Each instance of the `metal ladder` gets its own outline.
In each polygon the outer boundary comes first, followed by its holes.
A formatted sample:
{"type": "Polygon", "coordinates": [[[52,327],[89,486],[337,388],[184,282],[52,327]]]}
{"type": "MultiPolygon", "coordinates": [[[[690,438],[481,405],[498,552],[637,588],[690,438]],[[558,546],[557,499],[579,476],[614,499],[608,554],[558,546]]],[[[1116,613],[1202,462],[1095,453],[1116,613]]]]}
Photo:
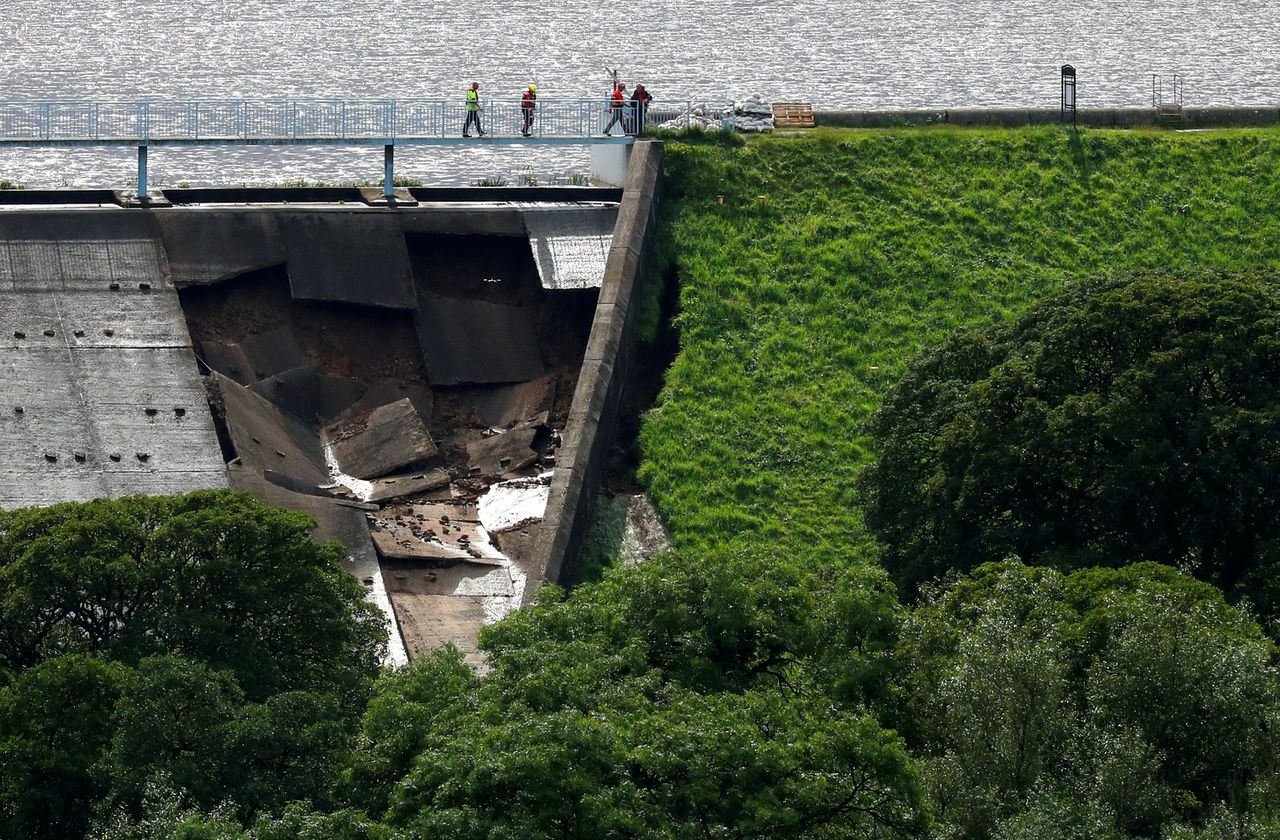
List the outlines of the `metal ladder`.
{"type": "Polygon", "coordinates": [[[1180,127],[1183,123],[1183,102],[1184,78],[1178,74],[1172,74],[1167,92],[1165,86],[1165,77],[1159,74],[1152,74],[1152,107],[1156,109],[1156,124],[1180,127]]]}

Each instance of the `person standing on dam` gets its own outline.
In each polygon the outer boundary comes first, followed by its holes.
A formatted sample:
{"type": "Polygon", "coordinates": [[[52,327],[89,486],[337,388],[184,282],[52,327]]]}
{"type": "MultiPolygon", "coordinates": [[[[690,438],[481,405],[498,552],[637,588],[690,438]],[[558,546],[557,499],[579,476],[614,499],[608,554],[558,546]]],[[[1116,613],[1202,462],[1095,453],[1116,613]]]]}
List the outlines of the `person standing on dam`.
{"type": "Polygon", "coordinates": [[[480,114],[482,110],[478,91],[480,85],[476,82],[472,82],[466,93],[466,119],[463,130],[462,137],[470,137],[470,129],[473,124],[479,136],[484,137],[485,133],[482,128],[480,114]]]}
{"type": "Polygon", "coordinates": [[[536,108],[537,88],[536,84],[530,84],[524,93],[521,100],[521,106],[523,119],[522,134],[526,138],[531,136],[531,130],[534,119],[534,112],[536,108]]]}
{"type": "Polygon", "coordinates": [[[648,106],[653,97],[647,91],[644,84],[637,84],[631,96],[632,122],[631,133],[638,135],[642,134],[644,130],[648,106]]]}
{"type": "Polygon", "coordinates": [[[626,119],[627,103],[624,97],[626,84],[618,81],[615,85],[609,101],[609,110],[611,117],[604,130],[605,136],[611,136],[611,130],[614,125],[621,124],[624,133],[628,132],[626,119]]]}

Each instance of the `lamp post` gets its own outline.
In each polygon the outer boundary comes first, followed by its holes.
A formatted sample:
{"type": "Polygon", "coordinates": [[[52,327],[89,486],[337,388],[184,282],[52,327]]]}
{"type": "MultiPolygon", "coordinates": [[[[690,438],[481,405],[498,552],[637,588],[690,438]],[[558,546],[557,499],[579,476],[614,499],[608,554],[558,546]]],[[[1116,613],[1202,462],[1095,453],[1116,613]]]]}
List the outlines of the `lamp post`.
{"type": "Polygon", "coordinates": [[[1061,66],[1061,117],[1064,124],[1067,120],[1067,115],[1070,111],[1071,125],[1076,126],[1076,72],[1074,67],[1070,64],[1061,66]]]}

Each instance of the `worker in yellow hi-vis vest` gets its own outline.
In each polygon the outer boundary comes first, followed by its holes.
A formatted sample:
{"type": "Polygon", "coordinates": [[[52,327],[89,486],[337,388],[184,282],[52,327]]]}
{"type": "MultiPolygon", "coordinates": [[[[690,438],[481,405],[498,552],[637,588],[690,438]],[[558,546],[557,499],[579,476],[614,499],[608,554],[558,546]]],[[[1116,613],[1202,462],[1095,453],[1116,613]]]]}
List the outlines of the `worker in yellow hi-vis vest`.
{"type": "Polygon", "coordinates": [[[466,116],[462,136],[470,137],[470,129],[473,124],[479,136],[484,137],[485,133],[482,128],[480,115],[482,110],[480,103],[478,83],[472,82],[466,93],[466,116]]]}

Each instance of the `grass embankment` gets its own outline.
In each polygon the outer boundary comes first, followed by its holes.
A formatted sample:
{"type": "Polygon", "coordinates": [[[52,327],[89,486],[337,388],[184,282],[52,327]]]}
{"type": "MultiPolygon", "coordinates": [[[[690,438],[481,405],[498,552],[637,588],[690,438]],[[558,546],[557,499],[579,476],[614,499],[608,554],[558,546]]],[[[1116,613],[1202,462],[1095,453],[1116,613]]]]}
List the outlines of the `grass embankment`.
{"type": "Polygon", "coordinates": [[[1193,133],[1027,130],[830,131],[757,139],[740,148],[674,142],[668,148],[668,186],[659,251],[678,268],[680,349],[657,407],[646,417],[641,436],[642,477],[679,546],[710,552],[754,549],[839,563],[860,562],[870,546],[854,502],[853,479],[872,456],[860,428],[913,354],[956,329],[1007,318],[1076,277],[1135,269],[1280,266],[1280,131],[1193,133]]]}

